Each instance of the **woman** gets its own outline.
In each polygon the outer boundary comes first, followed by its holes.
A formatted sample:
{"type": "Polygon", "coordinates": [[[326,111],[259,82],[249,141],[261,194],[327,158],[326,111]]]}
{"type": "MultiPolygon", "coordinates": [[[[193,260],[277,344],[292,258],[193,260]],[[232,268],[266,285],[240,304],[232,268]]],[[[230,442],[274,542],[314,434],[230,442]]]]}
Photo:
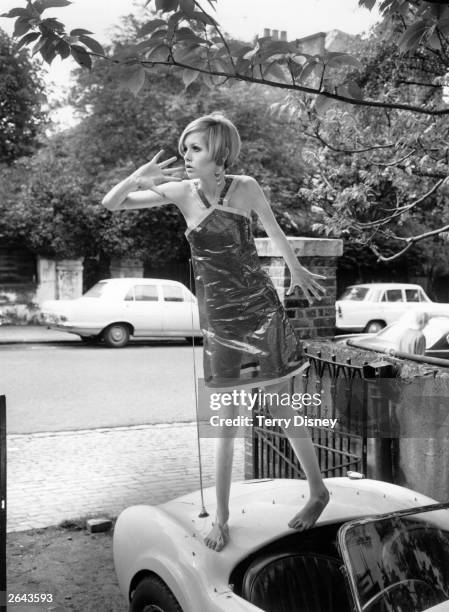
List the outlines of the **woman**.
{"type": "MultiPolygon", "coordinates": [[[[240,152],[240,138],[236,127],[224,115],[214,114],[197,119],[189,124],[180,137],[179,151],[184,160],[187,180],[180,178],[181,168],[169,169],[176,158],[160,161],[163,151],[113,188],[102,202],[110,210],[147,208],[172,203],[178,206],[187,223],[186,235],[191,247],[201,326],[204,337],[204,377],[207,385],[215,388],[256,387],[264,386],[266,392],[282,394],[288,391],[288,379],[302,368],[302,351],[276,292],[268,276],[262,271],[251,232],[250,216],[252,211],[257,213],[267,233],[287,263],[291,277],[289,292],[299,287],[310,302],[325,291],[317,281],[325,277],[311,273],[300,265],[256,180],[250,177],[226,175],[225,170],[235,162],[240,152]]],[[[321,476],[313,445],[310,436],[292,437],[285,431],[307,477],[310,491],[309,500],[291,520],[288,526],[301,530],[313,525],[327,504],[329,496],[321,476]]],[[[211,531],[205,539],[205,545],[219,552],[229,539],[228,518],[235,429],[232,436],[223,436],[217,440],[216,476],[217,514],[211,531]]],[[[290,407],[278,406],[274,415],[284,419],[293,416],[290,407]]],[[[231,406],[224,417],[237,414],[238,406],[231,406]]]]}

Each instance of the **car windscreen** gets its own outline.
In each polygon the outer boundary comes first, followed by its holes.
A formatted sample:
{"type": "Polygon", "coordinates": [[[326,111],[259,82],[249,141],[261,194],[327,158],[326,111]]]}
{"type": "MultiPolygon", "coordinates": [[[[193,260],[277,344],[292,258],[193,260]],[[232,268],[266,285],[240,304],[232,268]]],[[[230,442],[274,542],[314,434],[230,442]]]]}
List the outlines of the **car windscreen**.
{"type": "Polygon", "coordinates": [[[366,287],[359,287],[353,286],[347,288],[343,293],[339,299],[342,300],[349,300],[362,301],[370,290],[366,287]]]}
{"type": "MultiPolygon", "coordinates": [[[[100,281],[83,294],[83,298],[87,297],[88,298],[101,298],[106,297],[114,293],[114,289],[111,285],[104,281],[100,281]]],[[[115,291],[116,293],[116,288],[115,291]]]]}
{"type": "Polygon", "coordinates": [[[402,511],[349,523],[341,528],[339,534],[339,544],[345,564],[351,588],[356,601],[356,609],[362,612],[396,612],[400,610],[411,612],[420,612],[449,599],[449,503],[430,506],[433,510],[421,508],[414,511],[402,511]]]}

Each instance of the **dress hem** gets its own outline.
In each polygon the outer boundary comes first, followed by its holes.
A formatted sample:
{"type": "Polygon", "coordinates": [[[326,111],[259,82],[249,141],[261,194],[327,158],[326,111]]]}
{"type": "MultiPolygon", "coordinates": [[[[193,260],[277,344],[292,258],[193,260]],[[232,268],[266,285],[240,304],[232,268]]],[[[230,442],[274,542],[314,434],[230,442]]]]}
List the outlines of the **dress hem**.
{"type": "Polygon", "coordinates": [[[237,389],[249,389],[263,387],[290,379],[295,376],[301,373],[309,367],[310,363],[308,360],[301,364],[301,365],[278,377],[274,378],[260,377],[256,377],[252,379],[239,378],[227,379],[229,382],[224,382],[225,379],[214,382],[205,380],[205,385],[206,389],[222,390],[237,389]]]}

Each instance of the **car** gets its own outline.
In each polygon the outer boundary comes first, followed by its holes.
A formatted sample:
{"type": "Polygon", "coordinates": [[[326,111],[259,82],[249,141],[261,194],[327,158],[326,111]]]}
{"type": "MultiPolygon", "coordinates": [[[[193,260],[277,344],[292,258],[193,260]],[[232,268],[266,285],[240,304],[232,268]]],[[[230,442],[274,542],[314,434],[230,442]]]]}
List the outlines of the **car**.
{"type": "Polygon", "coordinates": [[[50,300],[42,303],[40,316],[41,322],[50,328],[79,335],[84,342],[103,340],[107,347],[120,348],[127,344],[131,336],[135,338],[154,337],[200,337],[199,316],[196,298],[182,283],[170,280],[143,278],[114,278],[100,281],[79,298],[72,300],[50,300]]]}
{"type": "MultiPolygon", "coordinates": [[[[355,334],[335,337],[337,343],[344,343],[356,348],[381,351],[381,352],[393,354],[399,350],[399,340],[407,327],[409,322],[409,313],[404,313],[402,317],[395,322],[382,329],[377,334],[355,334]]],[[[427,322],[422,330],[426,340],[426,345],[425,356],[435,358],[449,359],[449,315],[445,316],[433,315],[427,322]]]]}
{"type": "Polygon", "coordinates": [[[287,524],[301,502],[309,495],[306,480],[288,479],[249,480],[232,484],[230,506],[230,543],[219,553],[209,549],[202,543],[216,511],[215,488],[204,490],[205,507],[211,516],[204,516],[200,492],[191,493],[158,506],[141,505],[125,508],[116,521],[113,538],[113,557],[120,590],[128,603],[130,612],[242,612],[246,611],[285,612],[395,612],[405,610],[449,611],[449,503],[437,504],[429,497],[393,484],[360,478],[360,474],[348,473],[347,477],[325,478],[331,501],[312,529],[301,532],[288,528],[287,524]]]}
{"type": "Polygon", "coordinates": [[[426,310],[433,311],[438,311],[449,314],[449,304],[444,304],[432,302],[421,287],[415,284],[399,283],[373,283],[367,284],[350,285],[336,302],[336,326],[338,330],[355,331],[363,331],[369,333],[374,333],[398,319],[403,313],[415,307],[425,305],[426,310]]]}

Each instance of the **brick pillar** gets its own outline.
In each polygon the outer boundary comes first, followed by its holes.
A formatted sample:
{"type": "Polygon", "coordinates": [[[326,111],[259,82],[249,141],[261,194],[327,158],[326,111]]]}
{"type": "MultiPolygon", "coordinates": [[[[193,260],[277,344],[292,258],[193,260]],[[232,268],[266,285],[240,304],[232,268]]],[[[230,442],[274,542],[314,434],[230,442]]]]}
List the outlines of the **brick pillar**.
{"type": "Polygon", "coordinates": [[[256,246],[264,268],[271,277],[298,336],[303,339],[330,336],[334,334],[335,322],[336,278],[337,261],[343,252],[343,241],[338,239],[310,238],[295,238],[288,239],[301,264],[311,271],[326,276],[326,280],[322,282],[326,289],[326,294],[320,302],[316,301],[311,307],[303,296],[286,297],[285,292],[289,286],[289,271],[282,257],[269,238],[256,238],[256,246]]]}
{"type": "Polygon", "coordinates": [[[110,269],[110,274],[111,278],[122,278],[131,277],[142,278],[144,269],[143,263],[140,259],[130,258],[115,258],[111,260],[110,269]]]}
{"type": "Polygon", "coordinates": [[[74,299],[79,297],[82,295],[83,287],[83,259],[75,259],[71,260],[62,260],[56,261],[56,299],[74,299]]]}

